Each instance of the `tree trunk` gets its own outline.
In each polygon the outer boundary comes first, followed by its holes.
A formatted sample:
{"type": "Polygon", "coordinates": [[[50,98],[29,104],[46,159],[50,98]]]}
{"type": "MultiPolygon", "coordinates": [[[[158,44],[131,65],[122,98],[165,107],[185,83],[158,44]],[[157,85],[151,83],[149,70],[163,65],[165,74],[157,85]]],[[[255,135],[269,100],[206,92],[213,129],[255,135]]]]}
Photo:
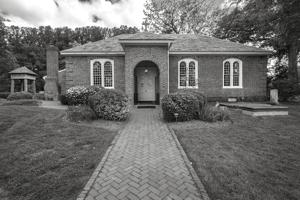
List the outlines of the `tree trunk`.
{"type": "Polygon", "coordinates": [[[296,44],[296,40],[289,45],[288,54],[288,68],[289,66],[288,73],[288,78],[294,83],[298,83],[298,78],[297,61],[298,49],[296,44]]]}

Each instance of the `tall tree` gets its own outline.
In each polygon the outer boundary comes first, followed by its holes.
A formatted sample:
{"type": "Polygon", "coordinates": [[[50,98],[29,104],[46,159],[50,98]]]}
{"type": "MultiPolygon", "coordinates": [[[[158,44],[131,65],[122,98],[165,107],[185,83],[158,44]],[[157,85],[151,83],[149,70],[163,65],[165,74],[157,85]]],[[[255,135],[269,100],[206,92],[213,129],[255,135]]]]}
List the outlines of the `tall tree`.
{"type": "Polygon", "coordinates": [[[211,17],[213,13],[213,9],[218,7],[223,0],[209,1],[211,0],[192,0],[188,1],[184,0],[147,0],[145,4],[145,8],[144,13],[146,17],[145,22],[150,24],[150,29],[157,32],[168,33],[174,33],[178,34],[183,33],[199,33],[210,34],[212,23],[215,23],[215,18],[211,17]]]}
{"type": "Polygon", "coordinates": [[[13,54],[9,51],[8,46],[6,40],[6,36],[7,32],[5,24],[3,23],[4,19],[0,16],[0,92],[8,91],[9,87],[10,78],[8,72],[12,70],[17,67],[16,60],[13,54]]]}
{"type": "Polygon", "coordinates": [[[217,30],[215,31],[214,35],[221,38],[225,38],[243,43],[253,43],[263,47],[272,47],[275,51],[280,60],[284,55],[288,55],[289,65],[289,79],[295,83],[298,83],[297,62],[297,55],[299,54],[300,46],[300,1],[298,0],[231,0],[228,9],[228,14],[226,15],[219,21],[217,30]],[[233,4],[235,8],[231,8],[233,4]]]}

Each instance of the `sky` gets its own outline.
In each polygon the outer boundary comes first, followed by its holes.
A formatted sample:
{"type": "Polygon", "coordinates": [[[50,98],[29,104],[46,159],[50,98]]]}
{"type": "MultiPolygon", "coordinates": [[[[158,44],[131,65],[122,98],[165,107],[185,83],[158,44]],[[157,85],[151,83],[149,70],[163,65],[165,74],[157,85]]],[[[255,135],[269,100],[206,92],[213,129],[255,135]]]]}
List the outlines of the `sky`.
{"type": "Polygon", "coordinates": [[[34,27],[50,25],[53,27],[58,27],[67,26],[71,28],[86,26],[91,26],[118,27],[121,25],[135,26],[140,28],[144,17],[143,12],[145,0],[0,0],[0,15],[11,21],[5,23],[8,25],[27,26],[34,27]]]}

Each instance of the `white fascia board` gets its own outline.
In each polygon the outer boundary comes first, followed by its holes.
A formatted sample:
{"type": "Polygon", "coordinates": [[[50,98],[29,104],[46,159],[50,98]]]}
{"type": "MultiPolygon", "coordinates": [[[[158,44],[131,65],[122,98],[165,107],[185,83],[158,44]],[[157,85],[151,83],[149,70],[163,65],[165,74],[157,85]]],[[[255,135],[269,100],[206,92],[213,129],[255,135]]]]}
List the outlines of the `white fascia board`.
{"type": "Polygon", "coordinates": [[[87,56],[85,55],[91,56],[106,55],[125,55],[125,52],[119,51],[121,52],[92,52],[78,51],[76,52],[61,52],[61,55],[66,56],[87,56]]]}

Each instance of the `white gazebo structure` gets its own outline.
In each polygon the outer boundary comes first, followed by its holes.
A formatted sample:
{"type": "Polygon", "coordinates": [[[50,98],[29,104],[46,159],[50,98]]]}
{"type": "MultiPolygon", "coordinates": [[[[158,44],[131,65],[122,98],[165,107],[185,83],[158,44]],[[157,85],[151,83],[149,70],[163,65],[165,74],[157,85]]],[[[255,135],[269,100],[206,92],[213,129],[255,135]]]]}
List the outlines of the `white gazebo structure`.
{"type": "Polygon", "coordinates": [[[36,93],[36,82],[35,84],[37,74],[30,70],[26,67],[21,67],[9,72],[11,76],[11,93],[14,93],[15,91],[15,80],[21,80],[21,91],[29,92],[28,91],[28,87],[30,84],[32,85],[33,93],[36,93]]]}

